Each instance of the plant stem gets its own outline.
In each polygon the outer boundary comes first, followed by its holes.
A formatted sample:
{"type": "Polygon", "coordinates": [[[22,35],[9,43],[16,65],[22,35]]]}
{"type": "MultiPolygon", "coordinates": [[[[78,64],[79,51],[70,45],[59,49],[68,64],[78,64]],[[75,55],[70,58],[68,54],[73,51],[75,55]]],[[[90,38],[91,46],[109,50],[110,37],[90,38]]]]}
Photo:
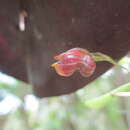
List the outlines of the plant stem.
{"type": "Polygon", "coordinates": [[[115,60],[108,56],[102,53],[98,52],[94,53],[91,53],[91,54],[93,58],[96,62],[106,61],[112,64],[120,67],[126,70],[130,73],[130,70],[127,68],[121,65],[115,61],[115,60]]]}

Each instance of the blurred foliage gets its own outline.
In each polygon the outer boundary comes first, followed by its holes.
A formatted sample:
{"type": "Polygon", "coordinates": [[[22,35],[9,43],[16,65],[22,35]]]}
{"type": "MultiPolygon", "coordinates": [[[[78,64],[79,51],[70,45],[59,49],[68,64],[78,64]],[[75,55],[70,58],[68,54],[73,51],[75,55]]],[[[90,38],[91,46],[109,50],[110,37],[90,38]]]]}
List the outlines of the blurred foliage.
{"type": "MultiPolygon", "coordinates": [[[[130,73],[123,69],[117,66],[113,68],[106,73],[90,84],[72,94],[63,96],[39,99],[32,94],[31,86],[12,78],[2,74],[0,76],[0,130],[129,130],[130,126],[130,109],[129,111],[130,105],[129,98],[119,97],[114,98],[110,96],[114,92],[122,91],[126,90],[130,90],[130,73]],[[103,102],[102,98],[105,99],[104,95],[110,98],[107,102],[103,102]],[[91,104],[93,99],[94,101],[94,105],[91,104]],[[94,109],[98,107],[101,109],[94,109]],[[88,106],[88,102],[90,103],[88,106]]],[[[128,56],[119,61],[121,62],[119,63],[125,67],[130,68],[130,57],[128,56]]]]}
{"type": "Polygon", "coordinates": [[[130,83],[126,83],[128,84],[125,84],[107,93],[103,95],[98,97],[91,100],[86,101],[86,105],[89,107],[94,108],[100,108],[104,106],[104,105],[108,103],[115,98],[117,98],[117,96],[114,96],[118,93],[121,92],[125,92],[130,91],[130,83]]]}

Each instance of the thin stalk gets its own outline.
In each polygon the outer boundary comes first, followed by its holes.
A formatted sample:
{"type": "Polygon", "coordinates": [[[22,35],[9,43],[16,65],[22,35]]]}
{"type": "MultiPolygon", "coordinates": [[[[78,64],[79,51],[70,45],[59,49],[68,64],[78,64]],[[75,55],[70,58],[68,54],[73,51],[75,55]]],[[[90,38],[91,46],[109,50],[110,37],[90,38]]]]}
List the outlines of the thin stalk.
{"type": "Polygon", "coordinates": [[[91,53],[91,54],[93,58],[96,62],[106,61],[116,66],[118,66],[126,70],[130,73],[130,69],[127,68],[121,65],[113,59],[110,57],[102,53],[98,52],[94,53],[91,53]]]}

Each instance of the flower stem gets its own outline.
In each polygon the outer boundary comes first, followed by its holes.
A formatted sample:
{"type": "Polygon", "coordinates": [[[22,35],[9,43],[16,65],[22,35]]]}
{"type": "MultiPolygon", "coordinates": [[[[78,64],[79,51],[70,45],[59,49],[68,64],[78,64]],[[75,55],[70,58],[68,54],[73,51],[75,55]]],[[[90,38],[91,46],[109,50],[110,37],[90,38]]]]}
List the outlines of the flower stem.
{"type": "Polygon", "coordinates": [[[130,73],[130,69],[127,68],[121,65],[115,61],[115,60],[108,56],[102,53],[98,52],[94,53],[91,53],[91,54],[93,58],[96,62],[106,61],[112,64],[120,67],[126,70],[130,73]]]}

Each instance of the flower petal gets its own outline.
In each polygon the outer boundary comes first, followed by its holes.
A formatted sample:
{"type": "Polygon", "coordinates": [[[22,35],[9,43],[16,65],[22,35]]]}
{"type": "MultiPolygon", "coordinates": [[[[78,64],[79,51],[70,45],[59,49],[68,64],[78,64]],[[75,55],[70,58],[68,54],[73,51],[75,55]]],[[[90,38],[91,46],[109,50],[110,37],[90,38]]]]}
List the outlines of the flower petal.
{"type": "Polygon", "coordinates": [[[82,76],[87,77],[91,76],[95,70],[96,66],[96,64],[91,55],[87,50],[80,48],[75,48],[71,49],[59,55],[54,57],[54,58],[59,61],[53,64],[52,63],[52,67],[54,67],[55,68],[57,73],[62,76],[67,76],[65,77],[71,76],[76,70],[80,70],[79,71],[82,76]]]}

